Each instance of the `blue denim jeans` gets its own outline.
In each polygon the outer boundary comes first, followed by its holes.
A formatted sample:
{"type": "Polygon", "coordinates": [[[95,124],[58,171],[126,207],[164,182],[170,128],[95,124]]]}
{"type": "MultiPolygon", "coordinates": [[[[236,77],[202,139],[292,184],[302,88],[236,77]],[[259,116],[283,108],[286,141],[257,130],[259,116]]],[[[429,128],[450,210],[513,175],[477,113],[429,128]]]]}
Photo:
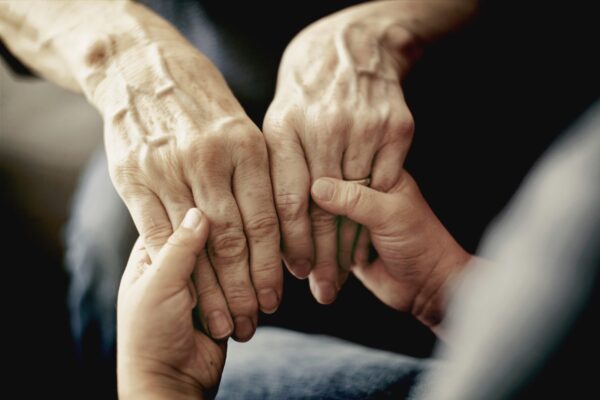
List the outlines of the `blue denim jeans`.
{"type": "Polygon", "coordinates": [[[217,398],[221,400],[234,399],[331,399],[350,400],[357,399],[398,399],[411,398],[411,393],[417,385],[421,372],[432,364],[430,360],[425,360],[373,349],[327,336],[306,334],[278,328],[263,327],[258,329],[254,338],[249,343],[237,343],[230,340],[225,368],[217,398]]]}

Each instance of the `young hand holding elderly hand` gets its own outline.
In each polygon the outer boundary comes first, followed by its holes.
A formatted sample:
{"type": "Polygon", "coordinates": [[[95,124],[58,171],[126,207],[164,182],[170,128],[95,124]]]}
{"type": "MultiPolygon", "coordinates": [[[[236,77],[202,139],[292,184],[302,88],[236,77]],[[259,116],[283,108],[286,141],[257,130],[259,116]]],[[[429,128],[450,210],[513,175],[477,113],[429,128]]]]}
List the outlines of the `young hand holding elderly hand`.
{"type": "Polygon", "coordinates": [[[280,62],[276,93],[264,120],[263,129],[269,152],[274,198],[280,222],[284,260],[293,274],[300,277],[309,276],[311,290],[317,300],[325,304],[333,301],[345,279],[355,256],[368,253],[368,241],[365,233],[356,241],[357,226],[349,220],[338,218],[310,200],[309,189],[317,178],[328,177],[350,180],[370,178],[372,187],[381,191],[389,191],[398,182],[405,157],[411,145],[414,122],[405,100],[401,83],[427,43],[462,24],[474,11],[475,1],[449,0],[436,2],[389,1],[369,2],[345,9],[319,20],[302,30],[289,44],[280,62]]]}
{"type": "Polygon", "coordinates": [[[397,310],[411,313],[428,327],[435,328],[443,317],[444,297],[450,278],[459,272],[467,263],[471,257],[452,237],[437,218],[421,194],[414,180],[407,172],[403,170],[397,183],[386,194],[359,184],[330,178],[319,179],[312,185],[312,195],[315,202],[326,211],[347,217],[351,220],[364,225],[377,252],[378,258],[370,264],[361,259],[352,270],[359,280],[384,303],[397,310]]]}
{"type": "MultiPolygon", "coordinates": [[[[187,212],[182,224],[168,240],[152,263],[141,240],[135,246],[122,281],[119,298],[118,331],[119,392],[124,399],[147,395],[151,398],[200,398],[215,391],[218,385],[225,361],[225,343],[219,343],[193,328],[192,312],[197,301],[191,278],[197,260],[205,256],[203,251],[209,231],[207,218],[195,208],[187,212]]],[[[353,272],[380,300],[399,311],[410,312],[434,330],[444,314],[444,295],[451,278],[463,268],[471,257],[455,241],[432,212],[409,173],[402,172],[398,181],[387,194],[361,185],[330,178],[319,179],[312,185],[312,197],[319,206],[335,215],[342,215],[366,227],[379,256],[372,264],[353,267],[353,272]]]]}
{"type": "Polygon", "coordinates": [[[191,277],[198,260],[205,256],[204,249],[209,233],[209,225],[206,216],[196,209],[190,209],[185,215],[182,223],[168,239],[152,261],[141,237],[136,243],[121,282],[118,303],[118,385],[120,398],[146,398],[197,399],[213,392],[218,385],[225,360],[226,342],[218,343],[194,328],[192,314],[198,300],[191,277]]]}
{"type": "Polygon", "coordinates": [[[249,340],[257,326],[257,311],[274,312],[282,297],[282,276],[279,246],[281,230],[284,257],[291,271],[300,278],[309,275],[314,298],[323,303],[333,302],[354,258],[366,254],[367,237],[364,231],[354,255],[356,224],[338,219],[309,198],[310,185],[321,176],[355,180],[370,177],[374,189],[388,191],[396,184],[411,141],[413,123],[400,84],[424,44],[461,24],[474,12],[475,0],[451,0],[437,2],[380,1],[354,6],[319,20],[299,33],[287,48],[280,64],[277,92],[264,120],[264,137],[246,115],[215,66],[166,21],[143,6],[130,1],[80,2],[5,1],[0,4],[0,38],[15,55],[40,75],[74,91],[83,92],[104,116],[107,155],[113,182],[128,208],[153,260],[188,208],[202,207],[212,225],[203,259],[194,269],[201,321],[215,339],[231,335],[238,340],[249,340]]]}

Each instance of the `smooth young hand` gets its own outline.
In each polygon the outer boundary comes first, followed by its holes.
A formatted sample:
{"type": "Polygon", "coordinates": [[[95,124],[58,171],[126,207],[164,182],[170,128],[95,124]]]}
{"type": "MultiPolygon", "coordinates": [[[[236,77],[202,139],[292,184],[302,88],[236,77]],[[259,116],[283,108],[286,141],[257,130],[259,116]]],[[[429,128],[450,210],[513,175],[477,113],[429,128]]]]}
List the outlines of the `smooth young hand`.
{"type": "Polygon", "coordinates": [[[120,398],[175,399],[194,399],[210,397],[216,392],[225,362],[226,343],[218,343],[193,327],[192,312],[197,303],[197,297],[191,278],[198,257],[203,257],[209,229],[207,217],[196,209],[190,209],[186,214],[181,226],[171,235],[152,263],[141,239],[138,240],[132,252],[120,286],[118,305],[118,389],[120,398]]]}
{"type": "Polygon", "coordinates": [[[410,312],[423,323],[433,329],[440,323],[444,313],[445,293],[450,278],[459,272],[469,261],[470,255],[461,248],[436,217],[421,194],[415,182],[407,172],[403,172],[399,180],[386,194],[358,184],[329,178],[318,179],[312,186],[312,198],[323,209],[334,214],[346,216],[368,229],[373,244],[379,257],[369,265],[358,265],[352,270],[359,280],[382,301],[391,307],[404,312],[410,312]]]}

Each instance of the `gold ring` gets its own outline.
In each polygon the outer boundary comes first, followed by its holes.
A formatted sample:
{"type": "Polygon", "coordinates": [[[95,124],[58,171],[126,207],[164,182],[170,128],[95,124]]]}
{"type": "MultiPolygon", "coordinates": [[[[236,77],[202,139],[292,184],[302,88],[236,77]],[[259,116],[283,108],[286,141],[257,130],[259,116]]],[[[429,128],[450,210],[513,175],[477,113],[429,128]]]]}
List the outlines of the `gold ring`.
{"type": "Polygon", "coordinates": [[[371,178],[369,177],[366,178],[354,180],[345,180],[348,182],[354,183],[365,186],[369,186],[371,182],[371,178]]]}

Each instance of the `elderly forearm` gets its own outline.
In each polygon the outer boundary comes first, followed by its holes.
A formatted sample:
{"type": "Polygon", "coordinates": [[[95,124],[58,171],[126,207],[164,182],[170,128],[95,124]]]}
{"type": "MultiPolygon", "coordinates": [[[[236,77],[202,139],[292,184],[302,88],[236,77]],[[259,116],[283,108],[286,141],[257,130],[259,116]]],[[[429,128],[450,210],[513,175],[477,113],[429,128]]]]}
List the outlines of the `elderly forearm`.
{"type": "Polygon", "coordinates": [[[131,31],[136,24],[135,12],[126,13],[124,9],[133,7],[122,1],[42,1],[14,0],[0,2],[0,37],[10,50],[24,63],[44,77],[72,90],[78,91],[85,90],[86,70],[88,65],[99,61],[99,54],[93,54],[94,44],[110,35],[120,42],[122,36],[140,36],[131,31]]]}
{"type": "Polygon", "coordinates": [[[428,43],[449,32],[458,28],[468,21],[475,14],[478,4],[478,0],[388,0],[369,4],[373,14],[388,18],[409,31],[421,41],[428,43]]]}
{"type": "MultiPolygon", "coordinates": [[[[177,84],[163,63],[167,59],[178,59],[184,54],[188,60],[193,57],[195,69],[201,69],[210,63],[195,50],[170,24],[141,5],[128,1],[30,1],[16,0],[0,2],[0,38],[21,61],[42,76],[69,89],[82,92],[102,111],[106,108],[103,93],[107,91],[113,93],[116,87],[161,94],[177,84]],[[106,84],[110,75],[112,83],[106,84]],[[105,86],[104,90],[97,90],[100,86],[105,86]]],[[[187,64],[180,68],[187,70],[187,64]]],[[[212,72],[207,75],[216,75],[212,72]]]]}
{"type": "MultiPolygon", "coordinates": [[[[421,53],[423,46],[433,41],[441,36],[462,26],[475,14],[478,4],[478,0],[389,0],[369,2],[348,8],[325,19],[330,22],[334,19],[345,27],[343,36],[340,43],[348,47],[348,51],[352,53],[352,47],[364,48],[365,37],[378,38],[377,45],[388,50],[396,57],[401,75],[407,71],[412,63],[421,53]]],[[[363,55],[367,64],[371,64],[374,58],[363,55]]],[[[376,53],[375,48],[371,53],[376,53]]]]}

